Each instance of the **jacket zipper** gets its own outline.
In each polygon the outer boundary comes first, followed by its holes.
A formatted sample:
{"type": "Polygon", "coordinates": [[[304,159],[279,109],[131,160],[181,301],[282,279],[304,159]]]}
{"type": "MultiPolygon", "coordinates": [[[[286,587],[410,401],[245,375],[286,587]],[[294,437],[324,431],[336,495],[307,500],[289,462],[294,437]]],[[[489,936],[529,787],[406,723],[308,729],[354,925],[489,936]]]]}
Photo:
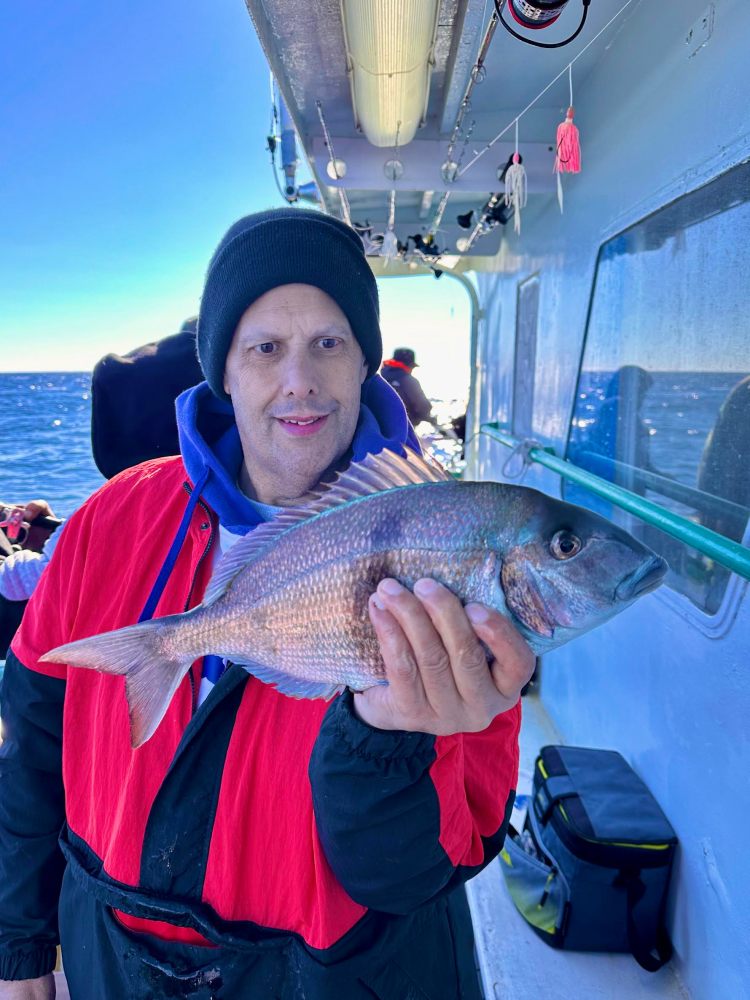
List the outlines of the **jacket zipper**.
{"type": "MultiPolygon", "coordinates": [[[[210,530],[208,542],[203,552],[200,557],[195,569],[188,594],[183,611],[186,612],[189,610],[196,581],[202,565],[205,559],[213,547],[215,532],[211,513],[208,507],[199,498],[198,505],[204,512],[208,522],[210,530]]],[[[191,685],[191,698],[192,714],[194,714],[196,697],[195,682],[191,668],[188,672],[191,685]]],[[[193,494],[191,488],[188,482],[183,482],[183,488],[189,495],[193,494]]]]}

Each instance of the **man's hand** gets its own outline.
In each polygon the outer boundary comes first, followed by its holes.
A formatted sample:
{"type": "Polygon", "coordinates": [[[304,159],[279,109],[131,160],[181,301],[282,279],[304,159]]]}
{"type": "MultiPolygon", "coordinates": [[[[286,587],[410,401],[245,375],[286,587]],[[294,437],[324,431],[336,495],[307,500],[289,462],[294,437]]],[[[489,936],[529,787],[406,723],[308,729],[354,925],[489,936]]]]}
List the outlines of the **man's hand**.
{"type": "Polygon", "coordinates": [[[484,730],[498,714],[512,708],[518,701],[522,689],[532,676],[535,656],[515,628],[502,615],[479,604],[470,604],[464,609],[456,596],[432,579],[418,580],[412,593],[392,578],[381,582],[369,602],[370,619],[378,637],[389,683],[354,695],[355,710],[362,720],[379,729],[417,731],[440,735],[484,730]],[[489,665],[480,639],[486,644],[494,658],[489,665]]]}
{"type": "Polygon", "coordinates": [[[40,978],[14,981],[0,981],[0,1000],[55,1000],[56,994],[54,975],[51,973],[40,978]]]}

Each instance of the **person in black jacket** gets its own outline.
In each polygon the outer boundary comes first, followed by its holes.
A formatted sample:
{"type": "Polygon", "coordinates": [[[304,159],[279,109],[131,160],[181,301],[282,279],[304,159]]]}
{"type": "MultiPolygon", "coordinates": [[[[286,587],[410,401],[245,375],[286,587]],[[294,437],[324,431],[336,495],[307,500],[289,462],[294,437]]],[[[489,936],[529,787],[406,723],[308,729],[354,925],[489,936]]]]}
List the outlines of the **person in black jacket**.
{"type": "Polygon", "coordinates": [[[506,618],[480,605],[466,606],[436,581],[418,580],[412,590],[384,578],[367,604],[390,684],[327,701],[289,698],[237,666],[204,656],[174,690],[158,730],[134,750],[121,678],[46,662],[42,655],[61,643],[196,606],[206,592],[217,556],[286,507],[292,507],[325,477],[375,452],[419,447],[396,395],[377,374],[381,359],[377,287],[356,232],[339,221],[311,210],[281,209],[241,218],[222,239],[208,268],[196,338],[205,380],[177,399],[181,455],[152,460],[114,477],[72,516],[28,609],[7,661],[2,691],[3,744],[0,748],[0,979],[0,997],[33,1000],[54,996],[51,972],[59,940],[72,1000],[144,1000],[188,996],[201,1000],[406,1000],[479,1000],[464,883],[498,854],[507,828],[518,765],[519,695],[535,663],[528,646],[506,618]]]}
{"type": "Polygon", "coordinates": [[[415,357],[415,353],[412,349],[402,347],[394,350],[392,358],[384,361],[381,371],[381,375],[398,393],[405,407],[410,423],[416,427],[420,422],[425,421],[435,424],[435,420],[432,415],[432,407],[416,377],[412,374],[415,367],[418,367],[415,357]]]}

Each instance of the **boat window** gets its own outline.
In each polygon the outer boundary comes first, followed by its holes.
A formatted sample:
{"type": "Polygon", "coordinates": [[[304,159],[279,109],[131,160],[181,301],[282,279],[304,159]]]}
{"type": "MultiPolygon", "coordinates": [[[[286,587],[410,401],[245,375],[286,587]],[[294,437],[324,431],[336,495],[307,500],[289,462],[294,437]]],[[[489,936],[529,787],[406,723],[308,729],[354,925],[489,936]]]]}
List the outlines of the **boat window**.
{"type": "Polygon", "coordinates": [[[535,275],[518,284],[517,295],[515,359],[513,394],[512,430],[514,434],[523,437],[531,436],[532,430],[533,401],[536,360],[537,324],[539,301],[539,275],[535,275]]]}
{"type": "MultiPolygon", "coordinates": [[[[750,245],[750,164],[742,164],[695,192],[685,196],[604,244],[600,250],[567,450],[569,460],[739,542],[747,534],[750,503],[750,245]]],[[[711,615],[718,610],[731,573],[707,557],[569,482],[563,487],[566,499],[600,511],[624,526],[665,557],[671,566],[668,583],[711,615]]]]}

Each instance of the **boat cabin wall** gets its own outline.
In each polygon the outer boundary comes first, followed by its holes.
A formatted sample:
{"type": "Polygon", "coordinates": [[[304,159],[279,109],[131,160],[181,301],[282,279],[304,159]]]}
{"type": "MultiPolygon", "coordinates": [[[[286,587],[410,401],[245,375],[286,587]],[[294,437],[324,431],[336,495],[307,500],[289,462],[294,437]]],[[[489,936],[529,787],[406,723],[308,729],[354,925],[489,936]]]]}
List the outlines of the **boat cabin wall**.
{"type": "MultiPolygon", "coordinates": [[[[750,58],[750,7],[742,0],[669,0],[659,3],[635,3],[599,43],[601,55],[589,79],[574,81],[576,116],[582,143],[582,173],[563,176],[564,215],[552,198],[528,207],[519,238],[506,226],[498,273],[477,275],[481,318],[469,428],[497,419],[522,436],[531,436],[565,455],[601,247],[617,236],[750,158],[750,58]],[[516,333],[525,329],[518,303],[535,318],[535,350],[516,368],[516,333]],[[693,54],[685,36],[706,11],[714,18],[708,43],[693,54]]],[[[716,608],[670,586],[648,596],[608,624],[543,658],[540,696],[567,743],[619,749],[644,779],[676,829],[681,845],[674,879],[670,918],[678,972],[693,998],[750,997],[750,869],[748,858],[750,746],[750,603],[745,582],[733,575],[716,608]]],[[[744,336],[744,375],[750,371],[750,271],[733,250],[748,243],[747,228],[727,243],[706,247],[689,292],[697,308],[716,309],[716,300],[701,302],[699,292],[739,302],[729,330],[716,341],[717,367],[743,375],[737,347],[744,336]]],[[[502,481],[509,450],[481,433],[469,447],[469,475],[502,481]]],[[[670,338],[683,320],[684,290],[661,296],[668,312],[654,316],[652,342],[669,351],[670,338]]],[[[610,307],[611,337],[627,338],[635,285],[632,272],[618,271],[620,306],[610,307]]],[[[560,478],[536,465],[527,472],[524,483],[561,496],[560,478]]],[[[644,359],[644,368],[669,368],[656,351],[644,359]]],[[[688,227],[680,252],[701,234],[699,227],[688,227]]],[[[642,267],[662,267],[665,258],[655,254],[642,267]]],[[[567,103],[566,87],[561,86],[561,118],[567,103]]],[[[663,281],[680,280],[666,267],[663,281]]]]}

